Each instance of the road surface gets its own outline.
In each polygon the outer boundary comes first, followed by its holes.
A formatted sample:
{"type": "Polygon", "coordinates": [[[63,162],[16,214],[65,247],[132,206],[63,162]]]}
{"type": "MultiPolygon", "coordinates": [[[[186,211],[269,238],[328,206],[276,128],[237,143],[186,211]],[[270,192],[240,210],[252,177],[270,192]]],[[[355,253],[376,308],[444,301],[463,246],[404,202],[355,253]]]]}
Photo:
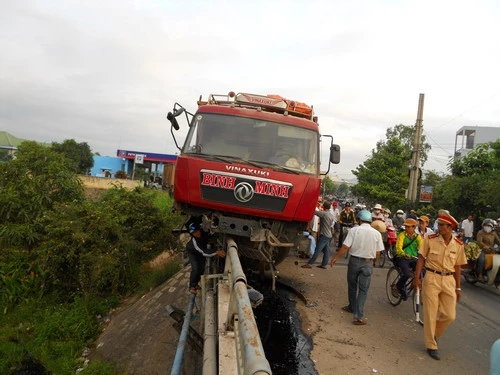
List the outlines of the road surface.
{"type": "MultiPolygon", "coordinates": [[[[493,288],[483,285],[471,286],[462,279],[463,299],[457,307],[457,319],[439,341],[441,361],[435,361],[428,356],[424,348],[422,327],[415,322],[410,299],[395,308],[388,303],[385,292],[385,279],[389,264],[384,269],[375,268],[366,308],[366,316],[369,322],[365,327],[352,325],[352,316],[340,309],[347,304],[346,267],[347,261],[342,257],[334,267],[325,270],[315,267],[308,269],[299,268],[305,261],[291,254],[278,268],[280,280],[303,292],[310,302],[315,302],[314,307],[307,307],[301,302],[297,303],[304,332],[312,337],[314,347],[311,356],[315,363],[317,372],[324,375],[341,374],[440,374],[487,374],[489,370],[489,351],[494,341],[500,337],[500,293],[493,288]]],[[[164,309],[167,304],[173,304],[184,310],[189,296],[186,292],[189,266],[170,280],[131,304],[123,307],[111,318],[111,322],[95,344],[91,358],[100,358],[117,364],[125,374],[149,375],[170,373],[179,334],[172,327],[173,322],[164,309]]],[[[187,361],[188,365],[187,373],[196,374],[201,364],[198,355],[189,349],[185,356],[190,359],[197,358],[198,362],[187,361]]]]}

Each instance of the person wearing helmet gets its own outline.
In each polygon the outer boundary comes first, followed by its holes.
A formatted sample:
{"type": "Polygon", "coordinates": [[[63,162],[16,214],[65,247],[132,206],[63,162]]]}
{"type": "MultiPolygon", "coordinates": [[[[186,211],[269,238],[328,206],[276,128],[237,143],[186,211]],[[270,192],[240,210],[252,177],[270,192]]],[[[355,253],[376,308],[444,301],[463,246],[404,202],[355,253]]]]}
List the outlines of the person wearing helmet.
{"type": "Polygon", "coordinates": [[[191,265],[191,269],[189,283],[189,292],[195,294],[201,289],[198,284],[204,272],[206,258],[216,256],[225,257],[225,252],[222,250],[218,250],[214,252],[209,249],[207,233],[202,230],[199,224],[195,223],[191,223],[188,227],[188,231],[191,236],[191,238],[187,244],[186,249],[191,265]]]}
{"type": "Polygon", "coordinates": [[[497,234],[494,230],[496,224],[494,220],[487,218],[482,223],[482,229],[478,231],[477,236],[477,243],[482,250],[481,254],[476,262],[476,271],[478,275],[478,280],[483,281],[486,273],[486,270],[490,268],[490,264],[486,265],[486,254],[495,254],[496,250],[500,244],[500,240],[497,234]]]}
{"type": "Polygon", "coordinates": [[[407,281],[411,276],[411,272],[415,270],[419,248],[422,242],[422,237],[414,231],[416,231],[417,221],[408,217],[403,224],[406,230],[398,234],[397,240],[395,248],[396,254],[394,261],[395,265],[401,269],[401,276],[396,285],[397,289],[392,291],[395,297],[401,295],[401,299],[406,302],[407,298],[407,292],[405,286],[407,281]]]}
{"type": "Polygon", "coordinates": [[[405,219],[403,210],[399,209],[396,213],[393,218],[393,224],[396,229],[399,230],[402,226],[405,219]]]}
{"type": "Polygon", "coordinates": [[[411,209],[409,213],[406,217],[407,218],[411,218],[415,220],[419,219],[418,218],[415,212],[415,210],[411,209]]]}
{"type": "Polygon", "coordinates": [[[420,234],[423,239],[429,235],[434,234],[434,231],[428,227],[430,220],[428,216],[423,215],[418,218],[418,223],[415,233],[420,234]]]}
{"type": "Polygon", "coordinates": [[[382,212],[382,207],[380,204],[376,204],[373,208],[372,213],[372,220],[379,220],[383,221],[384,220],[384,216],[382,212]]]}
{"type": "Polygon", "coordinates": [[[391,215],[391,211],[389,209],[385,209],[384,216],[384,221],[387,227],[388,226],[394,226],[393,221],[390,216],[391,215]]]}
{"type": "Polygon", "coordinates": [[[358,215],[360,225],[351,229],[347,235],[342,246],[336,255],[332,259],[330,265],[332,267],[340,256],[349,251],[351,255],[349,259],[347,274],[348,294],[348,298],[349,304],[341,308],[353,314],[353,324],[358,325],[364,325],[368,323],[364,316],[364,307],[367,297],[373,271],[373,261],[376,257],[377,253],[385,249],[380,232],[371,227],[372,218],[371,213],[367,210],[361,210],[358,215]]]}

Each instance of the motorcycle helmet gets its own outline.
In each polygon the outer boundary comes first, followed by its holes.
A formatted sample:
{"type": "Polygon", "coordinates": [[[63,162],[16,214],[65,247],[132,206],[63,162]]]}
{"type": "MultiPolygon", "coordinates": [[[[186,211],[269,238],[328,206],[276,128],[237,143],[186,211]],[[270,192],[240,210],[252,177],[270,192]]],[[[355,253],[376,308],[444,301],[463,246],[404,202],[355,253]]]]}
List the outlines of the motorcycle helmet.
{"type": "Polygon", "coordinates": [[[195,231],[200,229],[200,226],[199,225],[195,223],[191,223],[188,228],[189,233],[191,234],[195,232],[195,231]]]}
{"type": "Polygon", "coordinates": [[[482,223],[483,228],[485,226],[491,226],[489,227],[493,228],[495,227],[495,223],[494,220],[493,220],[489,218],[485,219],[482,223]]]}
{"type": "Polygon", "coordinates": [[[367,210],[364,209],[360,211],[357,216],[360,221],[365,222],[372,222],[372,214],[367,210]]]}

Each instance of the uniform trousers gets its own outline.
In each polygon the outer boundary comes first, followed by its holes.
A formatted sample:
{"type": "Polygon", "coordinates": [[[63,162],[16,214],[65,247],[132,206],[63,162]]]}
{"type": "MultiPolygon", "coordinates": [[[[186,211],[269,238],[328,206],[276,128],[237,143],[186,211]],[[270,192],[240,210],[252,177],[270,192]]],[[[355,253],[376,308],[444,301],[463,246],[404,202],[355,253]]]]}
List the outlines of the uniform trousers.
{"type": "Polygon", "coordinates": [[[437,349],[437,343],[435,339],[441,337],[447,328],[456,318],[456,299],[455,280],[453,275],[442,276],[432,272],[426,272],[423,282],[422,300],[424,307],[424,340],[427,349],[437,349]]]}

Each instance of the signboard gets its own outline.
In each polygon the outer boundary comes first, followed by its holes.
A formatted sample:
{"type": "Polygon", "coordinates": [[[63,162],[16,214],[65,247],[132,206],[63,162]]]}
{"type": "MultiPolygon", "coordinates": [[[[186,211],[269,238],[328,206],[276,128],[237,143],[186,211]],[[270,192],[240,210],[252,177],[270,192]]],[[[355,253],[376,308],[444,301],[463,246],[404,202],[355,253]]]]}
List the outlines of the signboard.
{"type": "Polygon", "coordinates": [[[423,203],[430,203],[432,199],[433,189],[433,187],[431,186],[421,186],[420,189],[420,197],[419,201],[423,203]]]}
{"type": "Polygon", "coordinates": [[[136,154],[135,157],[135,163],[138,164],[143,164],[144,162],[144,155],[142,154],[136,154]]]}

